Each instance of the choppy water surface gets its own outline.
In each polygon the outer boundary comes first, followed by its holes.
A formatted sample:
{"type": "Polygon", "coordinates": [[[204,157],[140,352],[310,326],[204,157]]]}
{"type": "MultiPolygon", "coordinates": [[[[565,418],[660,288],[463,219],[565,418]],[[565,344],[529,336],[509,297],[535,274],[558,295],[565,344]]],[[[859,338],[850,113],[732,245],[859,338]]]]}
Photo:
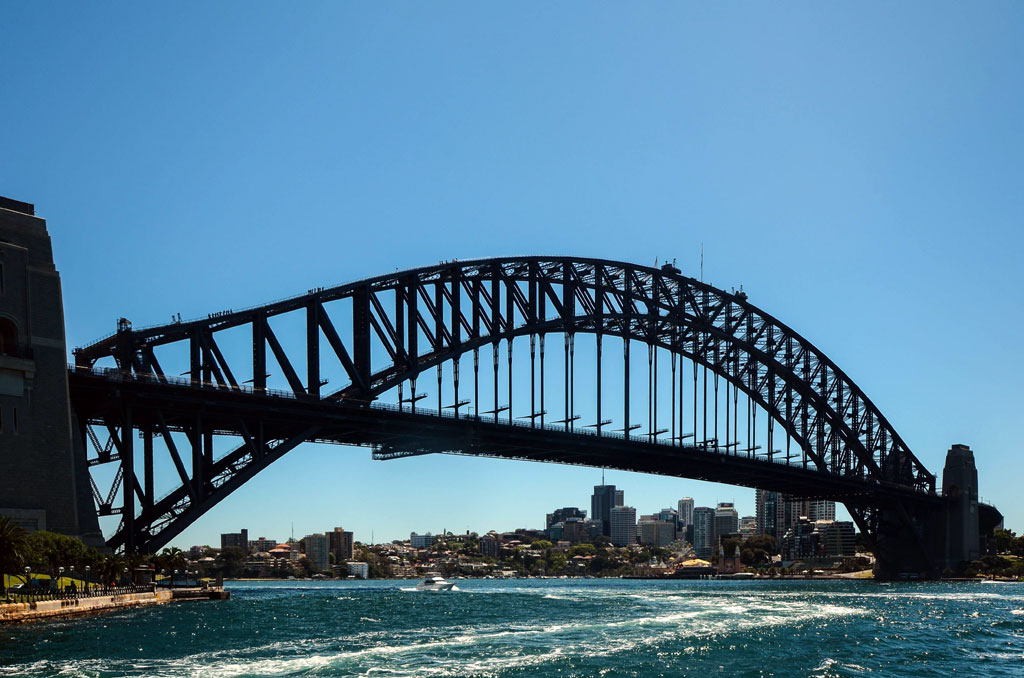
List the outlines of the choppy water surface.
{"type": "Polygon", "coordinates": [[[878,584],[871,582],[666,582],[603,580],[465,581],[456,592],[415,592],[407,582],[233,583],[231,601],[170,604],[72,620],[0,628],[0,676],[506,676],[814,676],[1024,676],[1024,584],[878,584]]]}

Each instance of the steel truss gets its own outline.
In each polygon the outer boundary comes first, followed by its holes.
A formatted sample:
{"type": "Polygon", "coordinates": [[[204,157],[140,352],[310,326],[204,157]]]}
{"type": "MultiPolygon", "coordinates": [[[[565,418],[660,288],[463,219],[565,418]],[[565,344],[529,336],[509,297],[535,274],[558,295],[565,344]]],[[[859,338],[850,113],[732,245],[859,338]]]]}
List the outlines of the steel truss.
{"type": "MultiPolygon", "coordinates": [[[[817,348],[784,324],[750,304],[743,292],[727,292],[684,276],[670,265],[659,269],[602,260],[532,257],[447,263],[324,289],[252,309],[218,313],[199,320],[136,330],[125,320],[114,335],[75,351],[76,367],[71,373],[72,395],[84,432],[96,449],[92,464],[119,463],[114,486],[106,496],[94,490],[101,515],[121,514],[123,523],[109,544],[131,550],[156,549],[261,469],[306,439],[372,445],[380,459],[433,450],[531,458],[520,450],[503,454],[498,434],[487,433],[488,449],[481,447],[481,425],[503,423],[506,437],[520,418],[538,441],[554,433],[552,426],[586,441],[592,450],[602,445],[654,446],[690,456],[700,453],[759,471],[756,478],[708,474],[707,479],[756,486],[785,485],[762,469],[763,463],[803,472],[787,491],[844,500],[862,529],[875,533],[881,497],[934,497],[935,480],[860,388],[817,348]],[[590,432],[577,424],[575,335],[596,335],[596,422],[590,432]],[[622,342],[623,410],[614,414],[624,436],[615,434],[602,404],[603,338],[618,337],[622,342]],[[748,404],[746,448],[740,448],[740,393],[797,444],[799,455],[774,450],[772,424],[763,453],[751,438],[748,404]],[[643,425],[631,420],[630,389],[631,341],[648,347],[647,434],[631,434],[643,425]],[[548,420],[544,365],[547,336],[562,335],[562,418],[548,420]],[[446,421],[443,436],[435,441],[373,434],[385,420],[408,415],[446,421]],[[513,415],[513,340],[529,339],[529,386],[528,414],[513,415]],[[153,497],[153,443],[157,438],[173,461],[181,485],[161,500],[153,497]],[[288,352],[269,320],[296,313],[305,314],[305,350],[288,352]],[[665,353],[671,358],[671,420],[664,429],[658,423],[658,355],[665,353]],[[189,368],[183,379],[165,374],[156,353],[175,345],[187,347],[189,368]],[[269,398],[317,416],[276,420],[248,405],[269,398]],[[684,434],[683,361],[693,365],[693,432],[684,434]],[[251,352],[223,352],[218,337],[241,327],[251,338],[251,352]],[[437,411],[426,410],[417,383],[431,368],[437,371],[437,411]],[[329,390],[321,372],[321,358],[340,362],[348,382],[329,390]],[[493,393],[480,395],[480,351],[490,345],[493,393]],[[473,355],[472,400],[460,400],[460,365],[467,354],[473,355]],[[335,417],[363,409],[374,415],[350,421],[345,432],[324,429],[335,417]],[[285,395],[268,389],[268,354],[289,387],[285,395]],[[215,459],[213,435],[234,435],[241,443],[224,456],[215,459]],[[381,395],[398,388],[399,411],[370,407],[381,395]],[[698,433],[698,365],[704,371],[703,434],[698,433]],[[719,378],[725,382],[725,437],[719,438],[719,378]],[[445,364],[455,399],[449,406],[440,402],[445,364]],[[187,436],[190,459],[179,452],[174,432],[187,436]],[[505,393],[499,395],[499,365],[507,359],[505,393]],[[710,373],[714,397],[713,429],[708,428],[710,373]],[[93,370],[98,361],[113,357],[113,372],[93,370]],[[347,304],[344,318],[327,305],[342,300],[347,304]],[[381,346],[387,359],[374,363],[372,345],[381,346]],[[131,431],[142,437],[141,460],[131,431]],[[181,392],[202,393],[201,405],[181,392]],[[339,326],[352,328],[342,339],[339,326]],[[239,377],[252,374],[251,385],[239,377]]],[[[627,461],[578,455],[568,462],[629,468],[627,461]]],[[[677,468],[673,475],[700,476],[677,468]]]]}

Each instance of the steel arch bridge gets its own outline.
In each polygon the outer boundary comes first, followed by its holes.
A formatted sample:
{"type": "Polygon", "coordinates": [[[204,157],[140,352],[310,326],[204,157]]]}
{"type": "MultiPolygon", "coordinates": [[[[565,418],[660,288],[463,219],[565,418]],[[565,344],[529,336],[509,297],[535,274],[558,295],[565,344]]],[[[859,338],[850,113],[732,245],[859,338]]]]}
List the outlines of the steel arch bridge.
{"type": "Polygon", "coordinates": [[[439,452],[580,464],[731,483],[844,502],[860,528],[878,541],[914,545],[914,568],[934,571],[925,515],[940,503],[934,478],[865,393],[826,355],[790,327],[750,303],[745,292],[725,291],[682,275],[674,266],[646,267],[613,261],[562,257],[519,257],[452,262],[366,279],[243,310],[214,313],[202,319],[136,330],[122,318],[114,335],[77,350],[68,380],[82,440],[90,440],[94,495],[101,516],[121,516],[109,546],[130,551],[155,551],[261,470],[304,441],[365,445],[380,459],[439,452]]]}

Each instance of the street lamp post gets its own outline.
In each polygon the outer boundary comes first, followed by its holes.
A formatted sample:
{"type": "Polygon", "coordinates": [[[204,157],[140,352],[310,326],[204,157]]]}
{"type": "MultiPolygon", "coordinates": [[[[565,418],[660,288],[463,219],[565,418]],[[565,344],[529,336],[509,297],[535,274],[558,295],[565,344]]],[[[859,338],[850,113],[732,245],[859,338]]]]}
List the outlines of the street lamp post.
{"type": "Polygon", "coordinates": [[[63,591],[61,584],[61,580],[62,580],[65,569],[62,565],[58,569],[58,576],[56,586],[58,594],[63,591]]]}
{"type": "Polygon", "coordinates": [[[84,569],[85,571],[85,583],[86,595],[89,596],[89,586],[90,582],[89,581],[90,571],[91,567],[87,564],[84,569]]]}

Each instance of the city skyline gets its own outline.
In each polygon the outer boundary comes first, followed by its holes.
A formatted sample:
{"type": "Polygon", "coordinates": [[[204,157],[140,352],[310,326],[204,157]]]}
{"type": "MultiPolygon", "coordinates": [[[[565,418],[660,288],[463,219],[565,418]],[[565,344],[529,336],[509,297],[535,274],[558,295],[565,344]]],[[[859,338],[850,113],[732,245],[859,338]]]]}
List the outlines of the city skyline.
{"type": "MultiPolygon", "coordinates": [[[[376,538],[375,530],[371,529],[369,540],[356,537],[354,531],[345,531],[355,543],[367,545],[409,540],[409,534],[435,538],[447,534],[458,535],[468,533],[483,535],[490,532],[509,533],[519,530],[543,531],[558,521],[559,514],[567,509],[576,509],[584,514],[582,521],[597,520],[589,511],[571,503],[564,503],[553,507],[544,519],[535,524],[527,522],[508,529],[486,527],[457,531],[444,527],[437,530],[410,528],[398,536],[376,538]]],[[[300,541],[310,534],[322,534],[315,529],[298,538],[292,531],[284,539],[266,530],[249,531],[249,527],[242,527],[240,532],[219,533],[221,548],[225,545],[225,538],[253,542],[260,540],[277,542],[300,541]]],[[[736,509],[735,501],[717,501],[708,504],[698,503],[694,497],[684,497],[674,501],[676,505],[688,499],[693,501],[693,509],[709,510],[716,516],[724,509],[734,512],[732,526],[724,533],[736,533],[744,519],[756,519],[756,513],[745,513],[736,509]]],[[[648,516],[657,516],[667,510],[675,514],[681,527],[690,525],[671,503],[647,512],[627,502],[611,508],[625,507],[632,510],[634,527],[639,528],[641,521],[648,516]]],[[[850,520],[841,513],[837,519],[835,502],[802,502],[811,509],[804,514],[812,520],[850,520]],[[829,513],[820,515],[816,514],[814,506],[830,504],[829,513]]],[[[614,492],[625,501],[623,496],[625,492],[602,477],[601,484],[593,486],[591,501],[601,486],[613,488],[614,492]]],[[[214,542],[204,543],[193,543],[183,546],[176,544],[172,546],[184,549],[200,546],[212,546],[214,542]]],[[[712,532],[717,535],[721,531],[716,523],[712,532]]],[[[765,534],[758,525],[758,534],[765,534]]],[[[229,545],[239,545],[232,540],[229,545]]],[[[342,528],[334,528],[335,534],[342,528]]]]}

